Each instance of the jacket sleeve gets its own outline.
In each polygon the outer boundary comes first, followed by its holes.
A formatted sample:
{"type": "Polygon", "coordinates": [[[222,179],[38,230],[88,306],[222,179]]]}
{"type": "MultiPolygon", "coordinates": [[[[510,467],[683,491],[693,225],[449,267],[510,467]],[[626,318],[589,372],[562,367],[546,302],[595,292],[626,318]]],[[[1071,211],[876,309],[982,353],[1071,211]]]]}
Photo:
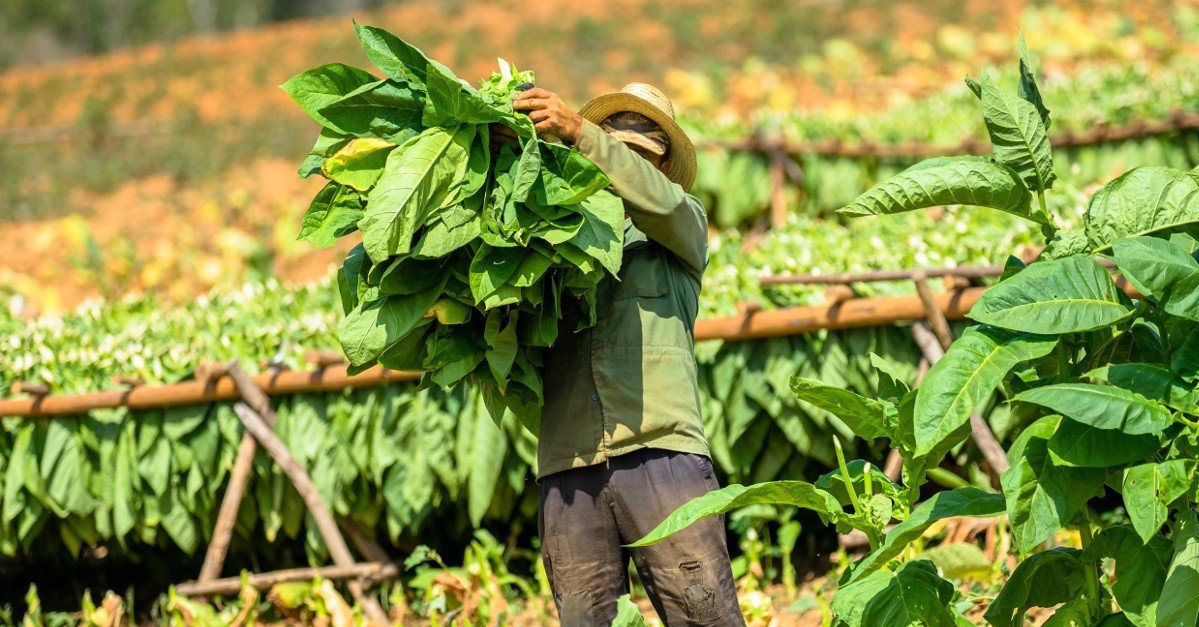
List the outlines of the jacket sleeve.
{"type": "Polygon", "coordinates": [[[695,271],[702,274],[707,262],[707,220],[703,205],[694,197],[685,193],[679,185],[669,180],[663,173],[621,142],[610,137],[594,123],[585,120],[576,148],[587,158],[598,166],[611,180],[613,191],[624,200],[627,212],[634,225],[650,239],[664,246],[695,271]]]}

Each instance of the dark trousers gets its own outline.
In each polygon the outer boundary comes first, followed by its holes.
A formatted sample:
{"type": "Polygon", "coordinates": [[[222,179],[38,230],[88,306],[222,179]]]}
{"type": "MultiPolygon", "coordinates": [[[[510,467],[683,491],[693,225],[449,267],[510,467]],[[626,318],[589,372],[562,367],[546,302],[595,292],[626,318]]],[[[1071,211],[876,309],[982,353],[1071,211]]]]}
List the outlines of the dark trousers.
{"type": "Polygon", "coordinates": [[[728,553],[723,517],[707,517],[654,546],[629,550],[621,545],[637,541],[681,505],[718,487],[709,458],[697,455],[653,449],[647,449],[609,459],[608,463],[563,471],[545,477],[541,480],[539,530],[542,538],[543,558],[563,626],[609,625],[615,616],[618,597],[629,592],[628,562],[631,558],[656,610],[666,625],[745,625],[739,609],[728,553]]]}

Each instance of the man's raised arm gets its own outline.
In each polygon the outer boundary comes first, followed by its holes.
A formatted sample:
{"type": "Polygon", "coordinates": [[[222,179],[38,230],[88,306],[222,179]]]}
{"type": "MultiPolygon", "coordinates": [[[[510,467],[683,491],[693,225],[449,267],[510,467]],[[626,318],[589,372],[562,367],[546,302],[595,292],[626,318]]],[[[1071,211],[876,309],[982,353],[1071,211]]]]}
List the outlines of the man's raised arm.
{"type": "Polygon", "coordinates": [[[685,193],[679,185],[669,180],[666,175],[620,141],[611,137],[594,123],[583,121],[575,147],[586,157],[601,168],[612,182],[613,191],[625,201],[629,215],[635,226],[649,238],[666,247],[697,272],[702,272],[706,264],[707,243],[707,222],[703,207],[697,199],[685,193]]]}

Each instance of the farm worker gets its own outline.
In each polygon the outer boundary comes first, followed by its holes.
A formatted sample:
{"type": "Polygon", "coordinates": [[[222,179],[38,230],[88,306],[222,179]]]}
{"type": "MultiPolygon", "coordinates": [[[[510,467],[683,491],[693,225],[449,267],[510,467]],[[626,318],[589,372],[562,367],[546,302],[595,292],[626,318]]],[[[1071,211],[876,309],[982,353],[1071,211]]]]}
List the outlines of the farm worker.
{"type": "MultiPolygon", "coordinates": [[[[554,92],[535,87],[516,96],[514,108],[527,112],[540,134],[553,133],[605,171],[625,208],[623,261],[618,281],[608,277],[599,286],[594,327],[562,336],[547,353],[544,365],[544,399],[538,448],[540,496],[539,525],[545,565],[563,625],[607,625],[614,619],[618,598],[629,590],[628,559],[632,560],[659,616],[668,625],[742,625],[721,517],[707,517],[655,546],[629,550],[621,546],[641,538],[681,505],[718,487],[701,421],[693,329],[707,253],[705,209],[688,192],[696,177],[695,147],[677,123],[668,97],[651,85],[631,83],[618,92],[597,97],[575,112],[554,92]]],[[[563,312],[562,329],[576,329],[583,314],[578,306],[563,312]]]]}

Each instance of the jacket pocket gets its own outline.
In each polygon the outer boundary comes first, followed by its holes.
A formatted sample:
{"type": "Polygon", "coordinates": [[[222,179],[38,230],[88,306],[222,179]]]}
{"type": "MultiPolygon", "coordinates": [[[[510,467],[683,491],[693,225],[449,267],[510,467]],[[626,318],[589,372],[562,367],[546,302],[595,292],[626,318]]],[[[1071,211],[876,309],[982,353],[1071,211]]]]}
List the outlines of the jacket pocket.
{"type": "Polygon", "coordinates": [[[640,246],[626,250],[626,262],[620,273],[620,281],[616,286],[613,297],[616,301],[632,298],[655,298],[663,296],[667,293],[670,268],[666,262],[658,253],[653,246],[640,246]]]}

